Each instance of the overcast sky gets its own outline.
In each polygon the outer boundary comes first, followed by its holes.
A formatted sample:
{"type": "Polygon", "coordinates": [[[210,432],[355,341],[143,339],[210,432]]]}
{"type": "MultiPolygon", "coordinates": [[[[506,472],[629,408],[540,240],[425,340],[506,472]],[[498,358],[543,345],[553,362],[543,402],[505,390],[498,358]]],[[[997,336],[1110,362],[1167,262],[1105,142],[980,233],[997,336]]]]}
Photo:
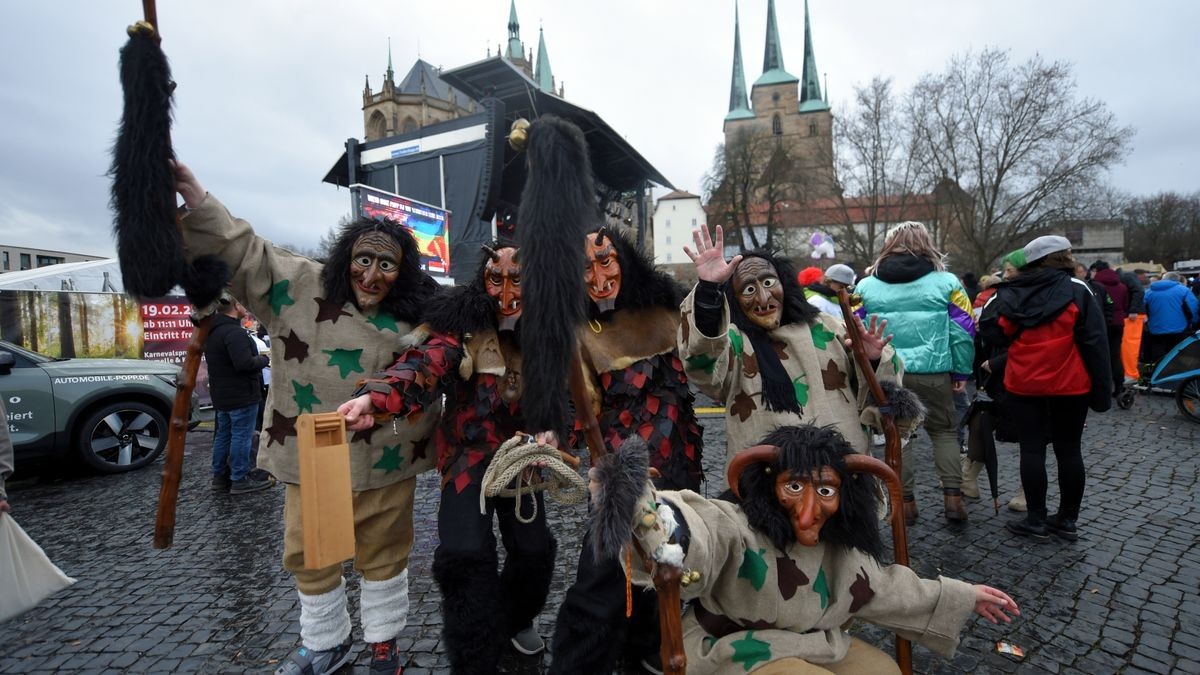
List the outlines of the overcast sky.
{"type": "MultiPolygon", "coordinates": [[[[478,60],[504,40],[510,0],[361,1],[350,3],[306,1],[159,0],[164,47],[178,83],[173,137],[177,154],[223,202],[271,240],[310,246],[349,209],[349,193],[320,182],[350,137],[363,137],[361,98],[364,74],[379,90],[390,36],[397,81],[419,56],[446,69],[478,60]]],[[[1113,185],[1136,194],[1200,189],[1200,91],[1195,70],[1200,63],[1200,2],[1157,2],[994,0],[810,0],[817,65],[827,78],[835,115],[854,87],[877,75],[893,77],[897,91],[905,91],[924,73],[941,69],[951,55],[991,45],[1010,49],[1018,62],[1035,53],[1073,63],[1081,95],[1103,99],[1121,122],[1136,128],[1132,155],[1110,176],[1113,185]]],[[[141,16],[135,0],[0,3],[0,243],[102,255],[113,254],[106,170],[121,103],[116,63],[127,25],[141,16]]],[[[536,51],[539,24],[544,27],[554,75],[566,85],[566,99],[600,114],[676,186],[697,193],[720,136],[728,99],[733,37],[734,0],[517,0],[522,39],[536,51]]],[[[741,0],[742,44],[748,84],[761,73],[767,0],[741,0]]],[[[777,9],[786,68],[800,74],[803,55],[803,4],[802,0],[778,0],[777,9]]]]}

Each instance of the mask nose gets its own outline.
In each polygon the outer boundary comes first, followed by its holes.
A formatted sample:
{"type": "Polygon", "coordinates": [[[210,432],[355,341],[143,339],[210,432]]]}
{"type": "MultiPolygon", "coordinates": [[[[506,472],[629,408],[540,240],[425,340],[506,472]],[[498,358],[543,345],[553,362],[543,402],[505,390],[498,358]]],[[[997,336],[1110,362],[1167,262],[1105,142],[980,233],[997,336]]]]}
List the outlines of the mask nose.
{"type": "Polygon", "coordinates": [[[380,277],[381,273],[377,265],[373,263],[366,271],[364,275],[364,285],[369,286],[373,286],[380,277]]]}
{"type": "Polygon", "coordinates": [[[806,530],[812,527],[815,521],[816,509],[816,504],[815,491],[812,486],[806,486],[801,498],[796,517],[796,524],[799,530],[806,530]]]}
{"type": "Polygon", "coordinates": [[[763,308],[767,307],[770,302],[771,297],[768,290],[760,285],[755,294],[755,300],[756,306],[763,308]]]}

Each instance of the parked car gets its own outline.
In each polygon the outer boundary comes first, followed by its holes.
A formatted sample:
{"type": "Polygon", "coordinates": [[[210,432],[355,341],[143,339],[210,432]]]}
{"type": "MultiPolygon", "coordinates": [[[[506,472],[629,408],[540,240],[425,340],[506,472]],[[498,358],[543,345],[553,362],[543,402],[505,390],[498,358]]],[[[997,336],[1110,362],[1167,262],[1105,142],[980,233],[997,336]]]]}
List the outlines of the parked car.
{"type": "MultiPolygon", "coordinates": [[[[22,460],[77,457],[96,470],[108,473],[130,471],[150,464],[161,454],[167,443],[168,421],[176,392],[176,380],[181,368],[173,364],[131,359],[52,358],[0,340],[0,392],[3,396],[18,466],[22,460]]],[[[195,424],[196,399],[193,395],[188,428],[195,424]]]]}

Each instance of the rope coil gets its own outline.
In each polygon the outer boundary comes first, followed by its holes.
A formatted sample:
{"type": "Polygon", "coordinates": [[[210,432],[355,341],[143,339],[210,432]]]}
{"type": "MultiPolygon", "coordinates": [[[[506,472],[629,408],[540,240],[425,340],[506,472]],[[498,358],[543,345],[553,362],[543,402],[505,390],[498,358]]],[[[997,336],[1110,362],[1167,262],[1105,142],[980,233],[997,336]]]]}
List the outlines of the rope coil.
{"type": "Polygon", "coordinates": [[[514,497],[517,501],[515,515],[518,521],[525,524],[531,523],[537,516],[538,508],[536,499],[531,499],[533,510],[529,516],[523,516],[521,509],[522,497],[527,494],[531,496],[540,491],[547,491],[550,497],[563,504],[578,504],[584,502],[588,493],[587,484],[577,471],[563,460],[558,449],[548,445],[540,444],[530,435],[518,434],[501,445],[492,458],[482,480],[480,499],[480,513],[486,513],[486,499],[494,497],[514,497]],[[540,463],[550,475],[540,482],[527,484],[521,474],[535,463],[540,463]]]}

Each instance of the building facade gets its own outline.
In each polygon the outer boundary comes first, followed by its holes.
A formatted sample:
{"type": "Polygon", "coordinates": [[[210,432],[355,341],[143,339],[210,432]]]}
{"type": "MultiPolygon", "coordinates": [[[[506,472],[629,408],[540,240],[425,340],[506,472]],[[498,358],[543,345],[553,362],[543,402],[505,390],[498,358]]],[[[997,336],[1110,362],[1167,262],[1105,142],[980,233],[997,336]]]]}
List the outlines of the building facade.
{"type": "Polygon", "coordinates": [[[692,263],[682,248],[692,243],[692,232],[700,227],[706,226],[707,218],[699,196],[676,189],[660,198],[655,207],[653,217],[653,245],[654,261],[656,265],[667,266],[692,263]]]}
{"type": "Polygon", "coordinates": [[[104,257],[98,256],[41,249],[12,246],[0,244],[0,273],[34,269],[62,263],[98,260],[104,257]]]}

